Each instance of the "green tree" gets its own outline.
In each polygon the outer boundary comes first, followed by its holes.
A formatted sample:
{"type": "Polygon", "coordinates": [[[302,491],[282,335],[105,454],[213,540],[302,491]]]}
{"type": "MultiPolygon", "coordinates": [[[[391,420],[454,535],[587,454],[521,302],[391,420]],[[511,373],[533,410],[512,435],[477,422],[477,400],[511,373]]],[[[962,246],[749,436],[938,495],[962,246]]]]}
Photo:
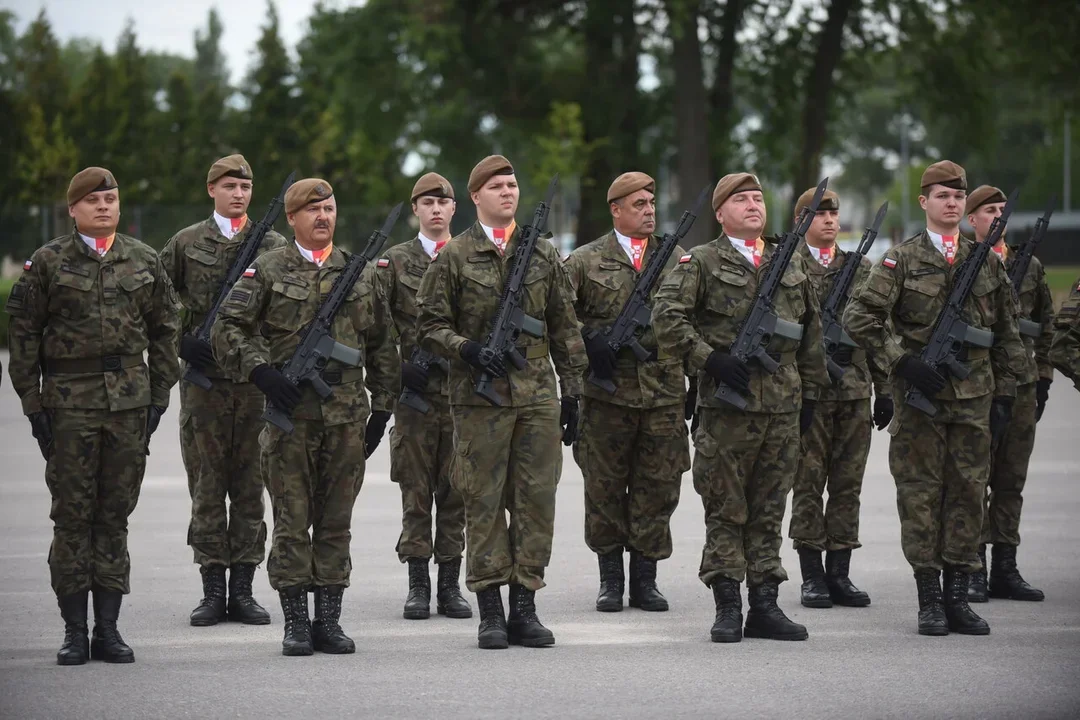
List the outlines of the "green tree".
{"type": "Polygon", "coordinates": [[[262,192],[277,193],[279,178],[283,179],[294,168],[309,173],[309,164],[300,165],[299,160],[305,153],[295,125],[291,119],[303,101],[292,98],[293,82],[293,68],[279,31],[279,19],[274,3],[267,2],[267,18],[256,46],[254,64],[246,80],[245,94],[248,101],[244,131],[243,152],[256,166],[260,178],[266,178],[267,182],[258,186],[262,192]]]}

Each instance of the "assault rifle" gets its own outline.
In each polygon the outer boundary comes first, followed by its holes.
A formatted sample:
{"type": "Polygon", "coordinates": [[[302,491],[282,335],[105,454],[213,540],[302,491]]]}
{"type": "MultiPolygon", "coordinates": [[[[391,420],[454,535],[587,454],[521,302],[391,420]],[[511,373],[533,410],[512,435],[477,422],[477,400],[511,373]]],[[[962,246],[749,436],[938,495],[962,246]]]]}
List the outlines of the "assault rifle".
{"type": "MultiPolygon", "coordinates": [[[[415,346],[411,354],[409,362],[427,372],[435,365],[441,369],[445,374],[449,374],[450,366],[447,360],[428,351],[415,346]]],[[[427,415],[431,407],[422,394],[407,387],[402,390],[398,402],[427,415]]]]}
{"type": "MultiPolygon", "coordinates": [[[[197,339],[209,343],[212,326],[221,307],[233,286],[238,281],[245,270],[252,265],[257,256],[263,240],[279,216],[284,204],[284,196],[293,183],[295,171],[288,176],[279,193],[271,202],[266,214],[251,227],[237,255],[220,287],[214,302],[204,319],[194,334],[197,339]]],[[[182,378],[208,391],[212,388],[212,384],[205,374],[190,364],[182,378]]]]}
{"type": "MultiPolygon", "coordinates": [[[[640,344],[638,337],[651,323],[651,309],[648,304],[650,294],[658,281],[668,261],[678,244],[690,230],[710,190],[710,186],[705,186],[692,209],[684,212],[675,231],[664,235],[646,267],[636,282],[614,323],[601,331],[613,353],[617,354],[625,347],[629,347],[639,362],[647,362],[652,354],[640,344]]],[[[598,377],[590,371],[588,381],[612,394],[617,391],[613,380],[598,377]]]]}
{"type": "Polygon", "coordinates": [[[875,240],[888,209],[887,200],[879,209],[872,225],[866,229],[855,252],[848,253],[843,265],[822,308],[822,320],[826,359],[828,372],[834,382],[838,382],[847,368],[832,359],[841,346],[852,348],[858,347],[843,328],[840,320],[862,259],[869,251],[875,240]]]}
{"type": "MultiPolygon", "coordinates": [[[[329,292],[322,301],[314,318],[304,329],[299,343],[290,358],[280,370],[287,380],[298,386],[304,381],[309,382],[322,399],[329,397],[333,390],[321,375],[329,360],[333,359],[352,367],[358,367],[362,360],[360,351],[338,343],[330,334],[336,314],[344,303],[346,297],[368,264],[378,256],[401,211],[402,206],[400,202],[389,214],[381,229],[372,233],[362,253],[351,256],[345,267],[335,280],[329,292]]],[[[288,415],[268,401],[262,419],[270,422],[290,434],[294,427],[288,415]]]]}
{"type": "MultiPolygon", "coordinates": [[[[828,183],[827,177],[818,185],[810,204],[802,210],[792,231],[785,233],[772,256],[753,303],[743,320],[735,339],[730,347],[729,353],[745,363],[754,358],[771,375],[781,365],[767,353],[766,348],[774,335],[793,340],[802,340],[803,326],[780,319],[774,308],[773,301],[779,289],[781,280],[797,248],[813,220],[828,183]]],[[[724,382],[718,382],[714,398],[728,403],[739,409],[745,409],[747,401],[724,382]]]]}
{"type": "MultiPolygon", "coordinates": [[[[1047,231],[1050,217],[1057,200],[1055,195],[1050,201],[1043,216],[1038,219],[1031,235],[1019,248],[1012,260],[1008,272],[1009,279],[1015,293],[1019,293],[1021,284],[1027,272],[1036,248],[1044,237],[1047,231]]],[[[1034,338],[1040,337],[1042,333],[1042,326],[1028,318],[1019,318],[1019,334],[1034,338]]]]}
{"type": "MultiPolygon", "coordinates": [[[[1013,210],[1018,193],[1018,188],[1010,195],[1000,216],[995,218],[985,241],[977,244],[956,274],[945,305],[937,317],[930,339],[920,355],[921,360],[943,375],[943,370],[959,379],[965,379],[970,373],[970,369],[957,358],[964,345],[986,348],[993,346],[993,332],[973,328],[963,318],[963,308],[973,289],[977,276],[993,246],[997,243],[1004,231],[1007,221],[1013,210]]],[[[906,402],[931,417],[936,416],[937,409],[923,393],[914,387],[906,393],[906,402]]]]}
{"type": "MultiPolygon", "coordinates": [[[[544,323],[525,314],[521,306],[523,284],[530,261],[540,238],[546,231],[548,214],[552,203],[558,180],[558,173],[551,181],[544,201],[537,206],[532,223],[522,228],[509,275],[505,282],[502,296],[489,333],[480,352],[481,363],[486,364],[496,357],[506,357],[517,370],[526,368],[527,360],[516,347],[516,341],[522,332],[536,338],[543,337],[544,323]]],[[[494,406],[502,406],[502,397],[492,388],[493,375],[483,370],[474,391],[494,406]]]]}

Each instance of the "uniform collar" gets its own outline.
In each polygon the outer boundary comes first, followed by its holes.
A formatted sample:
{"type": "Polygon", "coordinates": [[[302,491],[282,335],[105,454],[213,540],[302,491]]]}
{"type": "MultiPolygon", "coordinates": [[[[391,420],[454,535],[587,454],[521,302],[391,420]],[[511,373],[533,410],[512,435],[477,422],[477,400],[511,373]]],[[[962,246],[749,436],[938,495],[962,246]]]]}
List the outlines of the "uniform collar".
{"type": "Polygon", "coordinates": [[[248,218],[246,214],[240,218],[237,218],[238,223],[234,229],[233,225],[234,221],[221,215],[215,210],[212,214],[211,218],[222,236],[230,240],[244,230],[248,222],[248,218]]]}

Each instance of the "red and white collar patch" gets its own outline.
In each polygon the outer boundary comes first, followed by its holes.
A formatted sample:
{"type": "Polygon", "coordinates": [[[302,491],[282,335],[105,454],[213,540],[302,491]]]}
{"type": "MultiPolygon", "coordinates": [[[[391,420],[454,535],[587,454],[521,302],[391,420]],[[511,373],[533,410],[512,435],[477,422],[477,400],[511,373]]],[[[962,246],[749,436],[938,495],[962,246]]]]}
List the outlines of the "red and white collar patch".
{"type": "Polygon", "coordinates": [[[887,268],[892,269],[896,267],[897,263],[896,259],[888,257],[884,257],[882,261],[882,265],[887,268]]]}

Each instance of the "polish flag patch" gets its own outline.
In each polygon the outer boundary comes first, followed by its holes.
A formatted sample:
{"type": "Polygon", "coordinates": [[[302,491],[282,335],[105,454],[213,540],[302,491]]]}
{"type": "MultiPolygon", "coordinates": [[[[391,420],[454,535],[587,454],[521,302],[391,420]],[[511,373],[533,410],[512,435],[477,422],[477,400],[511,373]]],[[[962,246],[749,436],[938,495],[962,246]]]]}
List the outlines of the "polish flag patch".
{"type": "Polygon", "coordinates": [[[377,262],[377,267],[382,268],[386,268],[390,266],[390,261],[386,258],[380,258],[377,262]]]}
{"type": "Polygon", "coordinates": [[[886,257],[882,261],[882,265],[887,268],[892,269],[896,267],[897,262],[894,258],[886,257]]]}
{"type": "Polygon", "coordinates": [[[28,271],[32,268],[33,262],[34,261],[28,260],[24,262],[24,271],[28,271]]]}
{"type": "Polygon", "coordinates": [[[256,268],[250,267],[244,271],[243,276],[245,278],[251,278],[255,276],[256,272],[256,268]]]}
{"type": "Polygon", "coordinates": [[[690,262],[692,258],[691,254],[687,254],[682,256],[681,255],[679,262],[680,264],[690,262]]]}

